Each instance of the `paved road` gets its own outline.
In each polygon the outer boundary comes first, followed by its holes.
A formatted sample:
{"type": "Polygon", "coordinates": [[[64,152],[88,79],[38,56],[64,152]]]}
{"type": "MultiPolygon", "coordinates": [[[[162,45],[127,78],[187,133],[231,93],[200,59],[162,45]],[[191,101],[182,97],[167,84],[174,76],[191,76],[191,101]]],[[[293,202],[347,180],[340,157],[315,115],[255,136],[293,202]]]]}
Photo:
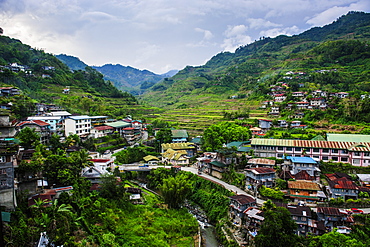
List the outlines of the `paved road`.
{"type": "MultiPolygon", "coordinates": [[[[235,192],[239,195],[244,195],[251,196],[253,195],[249,194],[243,190],[233,185],[231,185],[221,180],[209,175],[203,173],[200,175],[199,176],[207,179],[217,183],[221,185],[227,189],[233,192],[235,192]]],[[[198,174],[198,169],[194,167],[184,167],[180,168],[184,171],[186,171],[190,172],[194,174],[198,174]]],[[[257,198],[257,203],[258,205],[262,205],[265,201],[261,199],[257,198]]]]}

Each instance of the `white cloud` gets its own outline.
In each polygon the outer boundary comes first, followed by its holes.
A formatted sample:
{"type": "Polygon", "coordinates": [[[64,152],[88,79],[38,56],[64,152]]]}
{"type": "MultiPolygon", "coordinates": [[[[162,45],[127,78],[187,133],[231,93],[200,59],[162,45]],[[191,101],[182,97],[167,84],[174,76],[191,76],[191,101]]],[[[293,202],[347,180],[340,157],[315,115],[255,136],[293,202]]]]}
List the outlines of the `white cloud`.
{"type": "Polygon", "coordinates": [[[294,35],[294,34],[299,32],[299,28],[296,26],[291,26],[293,27],[279,28],[275,28],[261,31],[260,34],[260,36],[269,37],[273,38],[280,35],[287,35],[289,36],[294,35]]]}
{"type": "Polygon", "coordinates": [[[203,39],[205,40],[209,40],[213,38],[214,36],[211,31],[202,29],[200,28],[195,28],[194,30],[197,32],[203,33],[203,39]]]}
{"type": "Polygon", "coordinates": [[[249,29],[244,25],[238,25],[236,26],[228,26],[227,30],[224,32],[225,38],[222,45],[220,46],[222,47],[224,51],[229,51],[234,52],[236,48],[240,47],[240,46],[248,44],[252,42],[252,38],[245,33],[249,29]]]}
{"type": "Polygon", "coordinates": [[[44,48],[46,52],[67,54],[79,57],[89,65],[102,65],[106,63],[117,63],[142,69],[146,69],[163,74],[165,69],[180,69],[188,65],[200,65],[221,51],[233,51],[239,46],[248,44],[262,36],[274,37],[281,34],[289,35],[296,34],[306,30],[312,26],[323,25],[331,22],[351,10],[370,11],[370,0],[364,0],[242,0],[190,0],[184,1],[166,0],[18,0],[0,0],[0,25],[4,30],[4,34],[37,48],[44,48]]]}
{"type": "Polygon", "coordinates": [[[366,0],[360,0],[358,1],[351,1],[349,2],[354,2],[347,5],[341,6],[336,5],[316,14],[315,14],[313,18],[308,19],[306,23],[311,25],[312,27],[317,26],[321,26],[332,23],[335,20],[339,17],[349,12],[350,11],[361,11],[365,10],[369,11],[370,9],[370,1],[366,0]]]}

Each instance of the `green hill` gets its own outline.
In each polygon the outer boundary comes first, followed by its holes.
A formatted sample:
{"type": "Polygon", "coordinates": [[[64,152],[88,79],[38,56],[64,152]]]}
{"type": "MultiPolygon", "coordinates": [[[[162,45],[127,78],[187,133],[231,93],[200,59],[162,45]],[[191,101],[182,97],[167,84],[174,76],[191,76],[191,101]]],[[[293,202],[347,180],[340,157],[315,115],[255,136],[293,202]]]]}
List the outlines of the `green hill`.
{"type": "MultiPolygon", "coordinates": [[[[129,114],[139,115],[148,110],[137,104],[136,98],[129,93],[120,91],[109,82],[105,81],[102,74],[90,67],[87,67],[83,70],[71,71],[67,66],[54,56],[41,50],[34,49],[18,40],[4,36],[0,36],[0,86],[15,86],[22,90],[24,95],[31,97],[24,99],[30,102],[54,103],[66,108],[73,113],[97,115],[108,115],[114,117],[123,117],[129,114]],[[67,86],[70,90],[69,95],[62,92],[67,86]]],[[[2,97],[0,103],[7,103],[8,100],[2,97]]],[[[77,60],[76,64],[80,64],[77,60]]]]}
{"type": "MultiPolygon", "coordinates": [[[[234,53],[226,52],[219,53],[210,59],[205,65],[194,67],[189,66],[178,72],[174,77],[166,79],[150,88],[150,91],[140,97],[141,101],[167,109],[168,113],[182,110],[185,112],[189,109],[197,109],[197,116],[207,112],[213,112],[212,116],[215,121],[228,111],[239,111],[245,108],[249,108],[251,115],[258,117],[266,117],[268,113],[259,111],[260,101],[269,99],[268,93],[270,85],[284,80],[285,73],[289,71],[302,71],[310,75],[303,80],[304,88],[299,89],[309,91],[315,89],[335,91],[349,91],[353,95],[368,94],[369,90],[370,75],[368,71],[370,54],[368,44],[370,37],[370,14],[361,12],[350,12],[332,23],[322,27],[316,27],[294,36],[279,36],[275,38],[263,38],[253,43],[238,48],[234,53]],[[335,71],[335,73],[311,73],[319,70],[335,71]]],[[[298,90],[299,81],[292,80],[288,82],[291,86],[289,90],[298,90]]],[[[182,118],[173,116],[161,116],[165,119],[177,122],[182,122],[182,118]]],[[[194,126],[200,126],[196,122],[194,126]]]]}

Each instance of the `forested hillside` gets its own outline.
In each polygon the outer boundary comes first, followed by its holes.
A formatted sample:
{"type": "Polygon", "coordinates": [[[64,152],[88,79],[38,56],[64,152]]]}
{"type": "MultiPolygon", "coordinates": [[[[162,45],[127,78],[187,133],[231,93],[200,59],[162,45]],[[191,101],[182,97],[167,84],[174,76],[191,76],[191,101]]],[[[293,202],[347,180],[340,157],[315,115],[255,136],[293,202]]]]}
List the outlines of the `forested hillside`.
{"type": "MultiPolygon", "coordinates": [[[[0,36],[0,78],[1,86],[15,86],[22,90],[23,94],[30,97],[22,100],[31,102],[54,103],[61,106],[74,113],[98,115],[108,115],[113,117],[124,116],[133,112],[141,113],[136,99],[129,93],[120,91],[109,82],[105,81],[102,74],[90,67],[86,67],[84,71],[80,70],[72,71],[56,57],[41,50],[34,49],[18,40],[13,39],[5,36],[0,36]],[[65,88],[69,89],[68,94],[63,93],[65,88]]],[[[0,103],[7,103],[5,99],[0,103]]]]}
{"type": "MultiPolygon", "coordinates": [[[[348,14],[339,18],[331,24],[323,27],[315,27],[299,35],[291,36],[279,36],[275,38],[263,37],[254,43],[238,48],[234,53],[226,52],[220,53],[211,58],[205,65],[196,67],[189,66],[182,70],[173,77],[153,86],[150,92],[142,97],[143,101],[169,108],[174,108],[186,106],[190,107],[209,101],[210,95],[218,95],[220,99],[225,99],[233,95],[243,96],[262,92],[255,89],[263,88],[275,78],[290,70],[308,72],[320,69],[330,69],[334,68],[338,70],[336,77],[343,79],[329,82],[330,79],[323,79],[336,90],[352,90],[361,88],[364,92],[369,90],[363,87],[370,79],[367,71],[369,60],[368,41],[370,37],[370,14],[359,12],[349,12],[348,14]],[[190,95],[197,96],[198,100],[189,101],[190,95]],[[199,99],[199,95],[204,95],[203,99],[199,99]]],[[[318,78],[309,80],[317,83],[318,78]]]]}

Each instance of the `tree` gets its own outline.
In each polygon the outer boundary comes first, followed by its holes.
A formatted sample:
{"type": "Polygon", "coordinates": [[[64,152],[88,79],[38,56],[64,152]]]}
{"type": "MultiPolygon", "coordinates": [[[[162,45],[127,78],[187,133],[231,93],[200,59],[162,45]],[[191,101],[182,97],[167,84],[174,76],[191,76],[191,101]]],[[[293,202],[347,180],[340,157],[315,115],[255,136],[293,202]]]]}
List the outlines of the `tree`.
{"type": "Polygon", "coordinates": [[[210,126],[210,127],[205,130],[203,135],[202,142],[202,149],[208,151],[214,151],[218,149],[222,148],[223,144],[226,144],[233,141],[242,141],[250,139],[251,133],[249,129],[245,127],[240,126],[234,123],[226,122],[221,122],[210,126]]]}
{"type": "Polygon", "coordinates": [[[277,207],[265,211],[264,217],[264,221],[255,239],[256,247],[285,247],[296,246],[298,236],[294,235],[294,231],[297,227],[296,223],[291,219],[291,215],[289,211],[285,208],[281,207],[277,207]]]}
{"type": "Polygon", "coordinates": [[[165,202],[168,206],[170,208],[180,208],[181,205],[185,200],[191,191],[192,187],[192,183],[190,179],[184,174],[178,174],[177,176],[168,178],[163,180],[163,184],[160,186],[160,190],[165,202]]]}
{"type": "Polygon", "coordinates": [[[17,134],[17,138],[20,140],[20,144],[25,150],[36,147],[40,142],[40,135],[36,132],[34,128],[25,127],[17,134]]]}

